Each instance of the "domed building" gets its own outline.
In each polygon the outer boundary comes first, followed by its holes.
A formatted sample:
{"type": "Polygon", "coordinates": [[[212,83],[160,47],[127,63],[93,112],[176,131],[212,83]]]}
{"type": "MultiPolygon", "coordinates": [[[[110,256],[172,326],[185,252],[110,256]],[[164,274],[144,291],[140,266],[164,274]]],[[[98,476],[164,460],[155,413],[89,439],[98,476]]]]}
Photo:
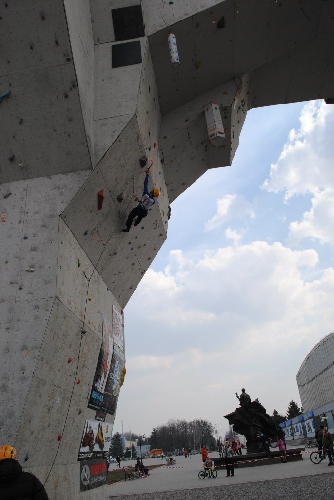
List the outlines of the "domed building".
{"type": "Polygon", "coordinates": [[[314,413],[314,423],[316,428],[322,423],[327,424],[333,433],[334,427],[334,332],[331,332],[313,347],[301,365],[296,377],[302,406],[305,413],[314,413]]]}

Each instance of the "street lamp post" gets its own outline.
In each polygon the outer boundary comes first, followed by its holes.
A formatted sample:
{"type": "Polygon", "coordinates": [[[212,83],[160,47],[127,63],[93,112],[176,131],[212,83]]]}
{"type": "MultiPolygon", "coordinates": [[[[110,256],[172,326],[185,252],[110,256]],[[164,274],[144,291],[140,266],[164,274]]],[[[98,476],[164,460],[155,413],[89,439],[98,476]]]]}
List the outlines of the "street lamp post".
{"type": "Polygon", "coordinates": [[[132,461],[132,434],[130,426],[129,425],[130,435],[130,457],[132,461]]]}

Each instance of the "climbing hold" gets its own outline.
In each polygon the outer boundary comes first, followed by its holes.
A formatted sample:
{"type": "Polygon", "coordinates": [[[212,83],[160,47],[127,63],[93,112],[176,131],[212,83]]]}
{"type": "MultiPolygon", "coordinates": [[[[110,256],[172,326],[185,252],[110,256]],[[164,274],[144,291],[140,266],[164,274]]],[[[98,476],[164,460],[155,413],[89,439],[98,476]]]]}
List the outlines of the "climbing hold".
{"type": "Polygon", "coordinates": [[[124,198],[124,197],[123,193],[120,193],[117,197],[117,201],[120,202],[122,202],[124,198]]]}
{"type": "Polygon", "coordinates": [[[80,408],[78,411],[78,415],[79,415],[83,412],[82,411],[80,408]]]}
{"type": "Polygon", "coordinates": [[[29,460],[29,456],[27,453],[24,458],[24,460],[25,462],[29,460]]]}
{"type": "Polygon", "coordinates": [[[102,206],[104,198],[104,191],[102,190],[100,190],[97,195],[98,205],[98,210],[101,210],[102,208],[102,206]]]}
{"type": "Polygon", "coordinates": [[[30,351],[29,349],[25,354],[24,357],[27,357],[29,355],[30,351]]]}
{"type": "Polygon", "coordinates": [[[25,239],[25,240],[29,238],[25,235],[24,235],[23,239],[25,239]]]}
{"type": "Polygon", "coordinates": [[[69,62],[71,61],[71,57],[70,56],[66,56],[66,61],[69,62]]]}
{"type": "Polygon", "coordinates": [[[61,441],[62,437],[61,433],[60,435],[59,433],[57,437],[58,441],[61,441]]]}
{"type": "Polygon", "coordinates": [[[198,61],[197,63],[196,61],[194,65],[196,70],[198,70],[200,67],[202,63],[202,61],[198,61]]]}
{"type": "Polygon", "coordinates": [[[124,312],[123,309],[121,309],[121,313],[123,316],[124,312]]]}
{"type": "Polygon", "coordinates": [[[3,213],[1,217],[1,221],[4,222],[8,221],[7,220],[7,214],[5,213],[3,213]]]}
{"type": "Polygon", "coordinates": [[[81,263],[79,259],[77,259],[77,263],[78,269],[81,265],[81,263]]]}
{"type": "Polygon", "coordinates": [[[3,196],[4,198],[5,199],[9,197],[9,195],[10,197],[12,193],[10,192],[7,193],[3,196]]]}
{"type": "Polygon", "coordinates": [[[35,272],[35,269],[32,267],[30,267],[26,269],[26,272],[35,272]]]}
{"type": "Polygon", "coordinates": [[[80,384],[81,382],[80,378],[77,379],[77,384],[80,384]]]}
{"type": "Polygon", "coordinates": [[[19,122],[20,126],[23,122],[23,118],[20,118],[19,122]]]}
{"type": "Polygon", "coordinates": [[[46,20],[45,19],[45,14],[42,12],[40,15],[42,21],[46,20]]]}
{"type": "Polygon", "coordinates": [[[81,330],[81,334],[83,335],[87,333],[87,331],[86,330],[82,328],[81,330]]]}
{"type": "Polygon", "coordinates": [[[70,363],[74,360],[71,358],[72,357],[68,358],[68,363],[70,363]]]}
{"type": "Polygon", "coordinates": [[[93,299],[90,297],[87,298],[89,302],[90,301],[93,299]]]}
{"type": "Polygon", "coordinates": [[[9,157],[9,161],[12,162],[15,160],[15,154],[13,154],[13,155],[9,157]]]}
{"type": "Polygon", "coordinates": [[[19,163],[19,167],[22,168],[24,167],[24,163],[19,163]]]}
{"type": "Polygon", "coordinates": [[[218,21],[217,25],[217,29],[221,29],[224,28],[226,23],[225,22],[224,16],[218,21]]]}
{"type": "Polygon", "coordinates": [[[84,233],[85,237],[88,233],[88,230],[87,229],[84,233]]]}
{"type": "Polygon", "coordinates": [[[0,95],[0,102],[5,98],[10,96],[11,92],[11,90],[9,90],[4,93],[0,95]]]}

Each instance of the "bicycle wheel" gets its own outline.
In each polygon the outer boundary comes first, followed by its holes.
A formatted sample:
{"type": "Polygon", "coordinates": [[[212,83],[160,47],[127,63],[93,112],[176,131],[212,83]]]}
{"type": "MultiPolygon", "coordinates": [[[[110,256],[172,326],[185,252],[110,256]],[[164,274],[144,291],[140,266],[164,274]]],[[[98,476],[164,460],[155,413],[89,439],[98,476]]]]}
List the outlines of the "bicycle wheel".
{"type": "Polygon", "coordinates": [[[217,470],[216,469],[212,471],[211,472],[211,477],[213,478],[217,478],[217,470]]]}
{"type": "Polygon", "coordinates": [[[198,478],[203,479],[207,476],[206,475],[205,471],[200,471],[198,474],[198,478]]]}
{"type": "Polygon", "coordinates": [[[315,451],[310,454],[310,459],[314,464],[318,464],[322,461],[322,457],[320,452],[319,451],[315,451]]]}

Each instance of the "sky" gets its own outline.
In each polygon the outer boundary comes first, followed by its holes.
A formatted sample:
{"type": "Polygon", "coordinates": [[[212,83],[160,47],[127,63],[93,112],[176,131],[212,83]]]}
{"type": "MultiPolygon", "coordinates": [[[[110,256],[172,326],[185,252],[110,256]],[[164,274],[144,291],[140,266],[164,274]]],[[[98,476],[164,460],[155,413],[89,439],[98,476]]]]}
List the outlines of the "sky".
{"type": "Polygon", "coordinates": [[[231,167],[210,170],[172,203],[167,239],[125,309],[126,377],[120,393],[113,432],[131,432],[149,436],[153,428],[167,423],[169,419],[183,419],[189,421],[199,418],[209,420],[223,437],[229,422],[223,417],[239,406],[235,395],[244,387],[252,399],[258,398],[270,415],[274,409],[284,415],[291,399],[301,405],[295,376],[306,356],[315,344],[334,329],[334,168],[334,107],[320,100],[255,109],[248,112],[240,137],[239,146],[231,167]]]}

